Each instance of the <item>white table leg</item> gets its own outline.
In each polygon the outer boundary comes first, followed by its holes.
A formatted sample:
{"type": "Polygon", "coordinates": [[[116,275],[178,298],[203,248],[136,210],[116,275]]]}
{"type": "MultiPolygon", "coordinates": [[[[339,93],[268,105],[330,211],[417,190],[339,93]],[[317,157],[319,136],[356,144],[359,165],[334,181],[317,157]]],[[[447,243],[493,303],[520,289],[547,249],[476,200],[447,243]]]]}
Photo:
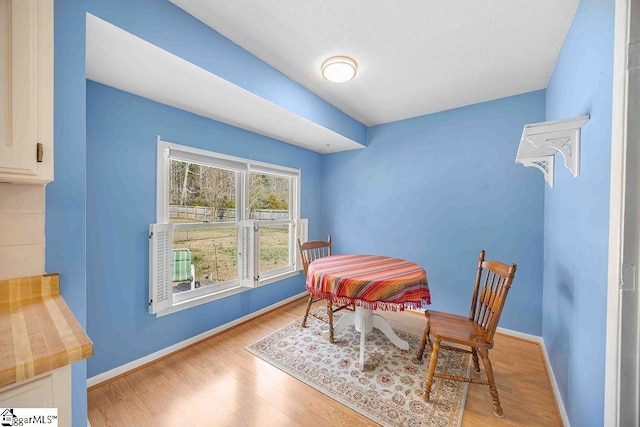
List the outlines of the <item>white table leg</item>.
{"type": "MultiPolygon", "coordinates": [[[[349,326],[354,324],[355,313],[353,311],[349,311],[343,313],[339,320],[334,324],[334,338],[338,334],[343,331],[349,326]]],[[[329,330],[322,332],[322,337],[327,340],[329,340],[329,330]]]]}
{"type": "Polygon", "coordinates": [[[409,350],[409,343],[397,336],[386,319],[384,317],[374,313],[373,318],[373,326],[381,331],[394,345],[403,350],[409,350]]]}
{"type": "Polygon", "coordinates": [[[356,331],[360,332],[360,355],[359,360],[360,366],[360,370],[364,372],[364,355],[366,338],[366,334],[372,331],[374,324],[373,312],[371,310],[360,307],[356,307],[355,313],[354,324],[356,331]]]}
{"type": "Polygon", "coordinates": [[[360,370],[364,372],[364,364],[365,356],[364,349],[365,351],[366,332],[362,331],[360,331],[360,347],[359,362],[360,370]]]}
{"type": "MultiPolygon", "coordinates": [[[[334,336],[338,334],[351,325],[354,325],[356,331],[360,332],[360,352],[359,361],[361,370],[364,371],[364,354],[366,338],[366,334],[372,331],[374,327],[380,330],[394,345],[403,350],[408,350],[409,346],[408,342],[398,337],[393,330],[386,319],[382,315],[374,314],[372,310],[360,307],[356,307],[355,312],[345,312],[334,326],[334,336]]],[[[329,339],[329,331],[324,331],[322,335],[324,339],[329,339]]]]}

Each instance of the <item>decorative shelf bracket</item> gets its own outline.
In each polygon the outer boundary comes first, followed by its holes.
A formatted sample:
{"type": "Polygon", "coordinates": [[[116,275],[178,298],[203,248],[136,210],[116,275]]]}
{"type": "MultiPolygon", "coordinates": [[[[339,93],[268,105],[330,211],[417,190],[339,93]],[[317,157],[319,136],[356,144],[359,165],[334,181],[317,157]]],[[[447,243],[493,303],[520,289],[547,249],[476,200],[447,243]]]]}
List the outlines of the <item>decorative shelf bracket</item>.
{"type": "Polygon", "coordinates": [[[534,167],[540,170],[543,174],[545,180],[552,188],[554,181],[554,156],[558,151],[563,156],[565,165],[572,173],[574,177],[579,177],[580,151],[580,129],[589,119],[589,115],[570,119],[537,123],[525,125],[516,157],[516,163],[520,163],[527,167],[534,167]]]}
{"type": "Polygon", "coordinates": [[[516,161],[522,164],[526,167],[534,167],[542,172],[545,180],[549,185],[552,188],[554,184],[554,177],[553,173],[554,167],[554,161],[555,157],[552,155],[548,156],[536,157],[530,157],[518,160],[520,161],[516,161]]]}

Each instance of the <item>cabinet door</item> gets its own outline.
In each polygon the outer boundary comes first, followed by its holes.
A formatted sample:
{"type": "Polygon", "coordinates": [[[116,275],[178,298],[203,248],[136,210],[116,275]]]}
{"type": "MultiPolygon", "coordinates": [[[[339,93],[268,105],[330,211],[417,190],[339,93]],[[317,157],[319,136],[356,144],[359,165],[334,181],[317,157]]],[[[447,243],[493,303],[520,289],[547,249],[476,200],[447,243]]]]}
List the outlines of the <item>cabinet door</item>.
{"type": "Polygon", "coordinates": [[[71,365],[67,365],[46,373],[0,389],[0,408],[58,408],[58,427],[71,427],[71,365]]]}
{"type": "Polygon", "coordinates": [[[0,0],[0,181],[11,182],[45,183],[53,180],[53,2],[49,0],[0,0]],[[38,159],[38,143],[42,144],[42,158],[38,159]]]}
{"type": "Polygon", "coordinates": [[[53,396],[54,394],[53,379],[51,375],[47,375],[40,378],[20,384],[8,390],[0,393],[0,407],[7,408],[23,407],[24,408],[38,408],[53,407],[53,396]]]}

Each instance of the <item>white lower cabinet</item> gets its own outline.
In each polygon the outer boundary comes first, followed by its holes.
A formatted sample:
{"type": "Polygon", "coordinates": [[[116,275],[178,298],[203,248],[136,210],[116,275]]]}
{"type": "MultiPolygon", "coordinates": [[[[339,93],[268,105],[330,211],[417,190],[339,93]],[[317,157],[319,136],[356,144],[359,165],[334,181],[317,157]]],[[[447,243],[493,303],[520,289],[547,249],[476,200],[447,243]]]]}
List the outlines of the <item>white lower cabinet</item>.
{"type": "Polygon", "coordinates": [[[71,427],[71,365],[65,366],[35,377],[30,378],[21,382],[0,388],[0,408],[58,408],[58,426],[63,427],[71,427]]]}

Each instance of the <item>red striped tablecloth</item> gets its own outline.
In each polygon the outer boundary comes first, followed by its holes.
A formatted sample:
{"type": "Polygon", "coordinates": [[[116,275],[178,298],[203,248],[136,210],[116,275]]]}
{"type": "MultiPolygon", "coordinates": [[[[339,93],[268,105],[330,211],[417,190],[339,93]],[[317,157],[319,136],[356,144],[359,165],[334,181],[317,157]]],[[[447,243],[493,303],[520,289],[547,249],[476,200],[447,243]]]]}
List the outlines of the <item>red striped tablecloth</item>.
{"type": "Polygon", "coordinates": [[[430,294],[425,270],[417,264],[402,259],[372,255],[334,255],[315,260],[309,265],[306,283],[307,290],[316,296],[329,298],[334,303],[344,305],[352,302],[357,306],[370,309],[392,310],[397,311],[407,308],[419,308],[424,304],[430,304],[430,294]]]}

